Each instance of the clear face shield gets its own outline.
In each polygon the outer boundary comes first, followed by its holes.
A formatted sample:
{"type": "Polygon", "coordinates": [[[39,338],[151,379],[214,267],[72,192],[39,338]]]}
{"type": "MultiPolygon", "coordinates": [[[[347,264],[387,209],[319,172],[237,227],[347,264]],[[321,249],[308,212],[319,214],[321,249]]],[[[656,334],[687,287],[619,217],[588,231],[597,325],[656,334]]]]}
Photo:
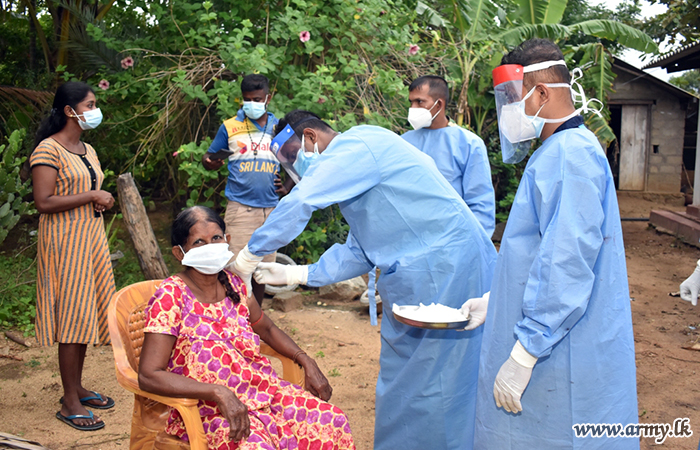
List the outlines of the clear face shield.
{"type": "Polygon", "coordinates": [[[301,142],[289,124],[283,130],[276,134],[271,143],[271,149],[273,153],[287,173],[291,177],[295,183],[299,183],[302,175],[296,171],[295,166],[300,153],[303,155],[304,151],[301,147],[301,142]]]}
{"type": "Polygon", "coordinates": [[[526,118],[515,109],[520,109],[522,99],[523,81],[523,66],[517,65],[501,65],[493,70],[494,91],[499,129],[499,135],[502,153],[502,158],[505,163],[514,164],[523,160],[530,151],[534,137],[527,139],[523,137],[527,134],[515,130],[521,130],[527,128],[526,118]]]}

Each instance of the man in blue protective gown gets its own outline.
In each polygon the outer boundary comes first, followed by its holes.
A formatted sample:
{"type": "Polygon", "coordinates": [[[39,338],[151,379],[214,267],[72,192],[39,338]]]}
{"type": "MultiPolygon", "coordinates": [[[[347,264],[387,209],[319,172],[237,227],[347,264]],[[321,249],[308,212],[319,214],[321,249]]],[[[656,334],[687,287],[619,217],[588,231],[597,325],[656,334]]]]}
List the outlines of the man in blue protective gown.
{"type": "Polygon", "coordinates": [[[409,100],[411,106],[408,113],[408,120],[414,130],[401,135],[404,139],[432,158],[435,162],[439,170],[462,198],[484,228],[488,235],[492,235],[495,228],[495,197],[487,151],[483,141],[480,137],[450,121],[446,114],[449,92],[447,82],[440,76],[427,75],[415,79],[409,87],[409,100]]]}
{"type": "Polygon", "coordinates": [[[525,156],[534,138],[539,137],[544,142],[530,157],[518,188],[502,240],[490,297],[468,300],[473,312],[487,306],[480,366],[474,448],[487,450],[558,449],[639,449],[639,437],[577,437],[572,428],[577,424],[636,424],[638,420],[634,345],[623,239],[613,178],[606,157],[595,135],[584,126],[580,113],[589,110],[581,88],[570,76],[560,49],[548,40],[534,39],[524,43],[502,58],[502,65],[493,71],[503,157],[506,162],[517,162],[525,156]],[[577,111],[572,100],[572,93],[585,104],[577,111]]]}
{"type": "Polygon", "coordinates": [[[429,330],[410,327],[396,321],[390,312],[393,304],[410,305],[437,303],[458,308],[469,298],[482,295],[489,290],[496,256],[495,248],[473,214],[438,170],[430,158],[392,132],[376,126],[357,126],[342,134],[337,133],[318,117],[306,111],[293,111],[279,122],[272,147],[286,171],[299,181],[296,186],[279,204],[262,227],[253,234],[247,246],[236,259],[234,269],[246,280],[255,269],[256,281],[268,284],[298,283],[318,287],[365,274],[375,266],[381,269],[377,288],[385,303],[381,329],[380,371],[376,391],[375,450],[468,449],[472,448],[478,360],[481,343],[481,331],[429,330]],[[259,262],[262,256],[287,244],[303,231],[313,211],[337,203],[350,227],[347,242],[333,246],[325,252],[317,263],[306,266],[292,266],[259,262]]]}

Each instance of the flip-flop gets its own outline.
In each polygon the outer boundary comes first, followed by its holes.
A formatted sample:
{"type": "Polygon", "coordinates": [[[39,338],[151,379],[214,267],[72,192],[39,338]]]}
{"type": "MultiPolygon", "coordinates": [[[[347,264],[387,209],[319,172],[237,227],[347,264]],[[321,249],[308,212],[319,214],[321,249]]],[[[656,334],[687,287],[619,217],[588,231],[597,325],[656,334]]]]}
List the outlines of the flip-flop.
{"type": "MultiPolygon", "coordinates": [[[[89,391],[94,395],[85,397],[79,399],[83,406],[90,407],[96,409],[100,409],[104,410],[114,408],[115,404],[114,400],[110,397],[105,396],[107,403],[104,405],[97,405],[89,402],[92,400],[102,401],[102,396],[98,393],[94,391],[89,391]]],[[[59,398],[59,403],[63,404],[63,397],[59,398]]]]}
{"type": "Polygon", "coordinates": [[[74,419],[87,419],[94,420],[94,415],[90,410],[88,415],[81,415],[79,414],[67,416],[63,416],[59,410],[56,414],[56,418],[76,429],[83,431],[94,431],[102,428],[105,426],[105,422],[97,422],[91,425],[78,425],[73,422],[74,419]]]}

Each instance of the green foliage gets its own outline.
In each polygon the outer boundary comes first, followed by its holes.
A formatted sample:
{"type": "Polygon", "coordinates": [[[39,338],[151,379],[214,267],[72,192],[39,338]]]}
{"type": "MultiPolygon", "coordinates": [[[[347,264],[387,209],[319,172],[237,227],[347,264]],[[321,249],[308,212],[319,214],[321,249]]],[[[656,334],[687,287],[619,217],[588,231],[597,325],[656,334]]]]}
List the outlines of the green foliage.
{"type": "Polygon", "coordinates": [[[322,210],[318,210],[313,213],[312,218],[306,228],[294,241],[284,248],[281,251],[289,256],[300,264],[310,264],[316,262],[324,251],[331,247],[335,243],[345,242],[349,228],[338,207],[332,206],[322,210]]]}
{"type": "Polygon", "coordinates": [[[179,170],[187,177],[183,179],[190,190],[181,189],[177,194],[186,198],[186,206],[189,207],[197,205],[203,205],[214,209],[216,202],[224,207],[226,200],[224,193],[224,189],[228,173],[228,167],[225,163],[218,172],[208,170],[201,164],[202,156],[205,154],[211,143],[211,139],[207,138],[199,143],[191,142],[180,147],[173,156],[177,157],[179,161],[179,170]]]}
{"type": "Polygon", "coordinates": [[[22,216],[35,213],[31,203],[24,200],[25,196],[31,192],[31,182],[28,180],[24,182],[20,179],[20,170],[27,157],[18,157],[17,154],[21,147],[25,134],[25,130],[15,130],[7,139],[8,145],[0,145],[0,244],[4,241],[8,233],[19,221],[22,216]]]}
{"type": "Polygon", "coordinates": [[[556,24],[560,22],[562,18],[567,5],[567,2],[555,1],[529,0],[516,0],[517,10],[516,15],[521,17],[524,23],[533,24],[556,24]]]}
{"type": "Polygon", "coordinates": [[[34,330],[36,287],[36,239],[29,236],[28,230],[23,230],[17,242],[22,247],[16,250],[8,250],[0,253],[0,277],[3,281],[0,291],[0,328],[16,327],[26,335],[33,334],[34,330]]]}
{"type": "Polygon", "coordinates": [[[643,28],[643,30],[653,37],[656,42],[662,42],[666,41],[671,45],[677,44],[686,45],[700,40],[700,0],[648,0],[652,4],[659,4],[667,6],[667,10],[663,13],[647,19],[643,28]]]}
{"type": "Polygon", "coordinates": [[[697,96],[700,96],[700,69],[693,69],[695,70],[690,70],[678,76],[671,77],[669,80],[670,83],[680,88],[692,93],[697,96]]]}

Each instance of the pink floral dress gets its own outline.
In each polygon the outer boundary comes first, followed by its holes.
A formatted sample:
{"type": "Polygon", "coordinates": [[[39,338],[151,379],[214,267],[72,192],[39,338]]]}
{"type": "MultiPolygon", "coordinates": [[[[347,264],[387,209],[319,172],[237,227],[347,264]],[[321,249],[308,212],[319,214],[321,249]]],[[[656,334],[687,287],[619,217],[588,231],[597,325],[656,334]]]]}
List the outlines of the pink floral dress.
{"type": "MultiPolygon", "coordinates": [[[[260,339],[249,324],[249,310],[244,302],[234,303],[228,298],[213,304],[199,302],[180,277],[172,276],[162,282],[146,309],[147,320],[145,332],[171,335],[177,337],[168,365],[168,371],[206,383],[213,383],[228,386],[248,408],[251,432],[248,438],[238,442],[229,441],[229,425],[214,402],[200,400],[198,405],[210,449],[322,450],[355,448],[347,417],[339,408],[321,400],[297,386],[278,378],[268,359],[260,354],[260,339]]],[[[184,423],[176,410],[172,408],[166,427],[166,432],[187,440],[184,423]]],[[[238,276],[227,273],[232,286],[244,298],[245,288],[238,276]]]]}

